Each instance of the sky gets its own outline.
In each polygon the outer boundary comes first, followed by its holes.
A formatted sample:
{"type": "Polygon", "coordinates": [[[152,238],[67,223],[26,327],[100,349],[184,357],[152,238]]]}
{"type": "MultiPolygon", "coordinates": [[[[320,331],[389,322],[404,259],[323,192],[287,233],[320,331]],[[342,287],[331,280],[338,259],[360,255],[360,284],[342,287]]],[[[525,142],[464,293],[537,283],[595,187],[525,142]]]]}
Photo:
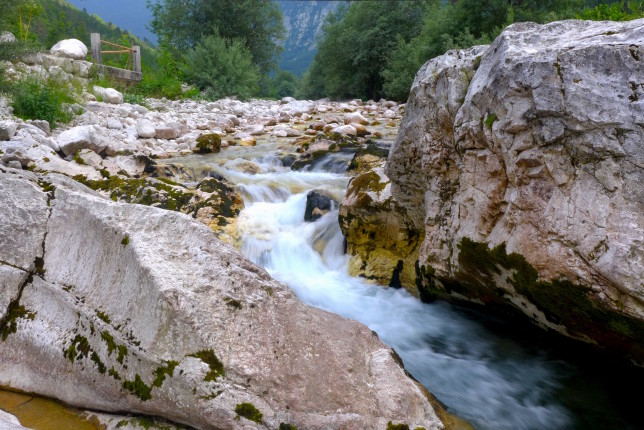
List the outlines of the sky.
{"type": "Polygon", "coordinates": [[[104,21],[113,23],[121,28],[129,31],[133,34],[141,38],[146,38],[156,44],[157,38],[150,30],[146,28],[146,24],[151,20],[152,14],[146,6],[147,0],[66,0],[79,9],[86,9],[89,14],[96,14],[101,17],[104,21]]]}

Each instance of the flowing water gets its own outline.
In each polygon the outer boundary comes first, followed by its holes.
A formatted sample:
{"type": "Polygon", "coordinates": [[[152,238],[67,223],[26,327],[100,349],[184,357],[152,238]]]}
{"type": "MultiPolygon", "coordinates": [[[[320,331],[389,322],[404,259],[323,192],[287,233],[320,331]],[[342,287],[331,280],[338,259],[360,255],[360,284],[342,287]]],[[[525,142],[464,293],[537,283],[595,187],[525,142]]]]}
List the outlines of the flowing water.
{"type": "Polygon", "coordinates": [[[477,429],[642,429],[630,409],[637,404],[616,384],[612,386],[611,381],[624,377],[629,378],[628,384],[637,384],[631,373],[606,375],[606,368],[613,369],[618,365],[603,362],[601,357],[594,358],[573,356],[559,352],[550,339],[545,340],[527,328],[517,329],[514,324],[491,319],[445,303],[424,304],[403,290],[376,286],[348,275],[348,258],[343,252],[343,237],[337,221],[337,208],[314,222],[304,222],[306,196],[309,190],[323,189],[341,199],[349,179],[343,172],[350,155],[335,155],[310,171],[292,171],[279,163],[280,150],[276,145],[265,144],[252,148],[230,148],[219,154],[185,157],[167,161],[181,166],[197,180],[213,170],[239,186],[245,201],[245,208],[238,218],[242,253],[290,287],[305,303],[363,322],[399,353],[410,373],[431,391],[453,413],[466,419],[477,429]],[[261,169],[258,174],[242,173],[238,167],[246,162],[240,159],[251,160],[261,169]]]}

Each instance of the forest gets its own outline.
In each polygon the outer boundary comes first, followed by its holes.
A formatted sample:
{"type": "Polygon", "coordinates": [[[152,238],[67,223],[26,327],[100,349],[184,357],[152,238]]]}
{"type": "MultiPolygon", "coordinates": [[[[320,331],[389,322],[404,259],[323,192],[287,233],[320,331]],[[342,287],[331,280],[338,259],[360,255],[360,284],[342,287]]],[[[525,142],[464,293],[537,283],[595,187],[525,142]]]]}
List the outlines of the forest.
{"type": "MultiPolygon", "coordinates": [[[[278,4],[263,0],[223,0],[216,2],[165,0],[149,3],[154,18],[150,26],[159,39],[159,46],[155,47],[117,27],[71,6],[63,0],[0,0],[0,29],[11,31],[19,37],[23,50],[48,48],[59,39],[74,37],[89,45],[89,33],[98,31],[106,38],[126,45],[139,44],[142,48],[144,79],[136,88],[129,88],[128,92],[142,96],[175,98],[187,96],[180,88],[184,82],[196,88],[188,96],[212,99],[230,96],[246,99],[252,97],[279,98],[287,96],[311,99],[377,99],[406,100],[414,76],[423,63],[451,49],[490,43],[504,28],[513,23],[527,21],[542,23],[565,19],[628,20],[644,16],[644,2],[628,0],[433,0],[399,1],[392,0],[345,2],[327,17],[318,40],[318,51],[308,69],[301,77],[277,67],[286,31],[278,4]]],[[[0,58],[11,56],[12,47],[4,46],[0,58]]],[[[127,59],[114,59],[117,64],[127,59]]]]}

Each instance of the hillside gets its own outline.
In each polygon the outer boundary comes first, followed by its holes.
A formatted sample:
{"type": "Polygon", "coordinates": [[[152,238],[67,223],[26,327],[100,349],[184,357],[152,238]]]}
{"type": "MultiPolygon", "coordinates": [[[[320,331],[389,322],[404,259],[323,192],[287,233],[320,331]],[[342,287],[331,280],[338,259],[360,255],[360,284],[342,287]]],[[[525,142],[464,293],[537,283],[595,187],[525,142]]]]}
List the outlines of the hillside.
{"type": "Polygon", "coordinates": [[[43,10],[33,21],[31,30],[48,49],[58,41],[67,38],[76,38],[84,42],[90,48],[90,33],[95,32],[101,33],[103,39],[121,43],[126,39],[130,41],[132,45],[141,45],[141,51],[143,68],[157,68],[156,50],[148,43],[115,25],[104,21],[97,15],[91,15],[75,7],[64,0],[42,0],[43,10]]]}
{"type": "Polygon", "coordinates": [[[317,38],[328,14],[336,9],[343,2],[337,1],[278,1],[282,13],[287,34],[284,46],[284,51],[279,62],[279,68],[300,75],[307,70],[317,51],[317,38]]]}

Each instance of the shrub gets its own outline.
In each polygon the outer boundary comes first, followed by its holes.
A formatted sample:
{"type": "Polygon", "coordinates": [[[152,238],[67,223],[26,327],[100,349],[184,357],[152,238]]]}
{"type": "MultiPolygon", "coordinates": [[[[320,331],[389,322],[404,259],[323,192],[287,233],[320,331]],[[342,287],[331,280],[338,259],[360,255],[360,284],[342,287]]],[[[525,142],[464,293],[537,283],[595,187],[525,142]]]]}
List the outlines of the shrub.
{"type": "Polygon", "coordinates": [[[64,107],[64,103],[74,103],[75,101],[64,83],[53,80],[41,81],[34,79],[29,79],[13,84],[10,88],[10,92],[12,96],[12,105],[15,115],[23,119],[34,119],[45,120],[50,123],[51,128],[55,128],[58,122],[68,122],[72,119],[73,114],[69,109],[64,107]]]}
{"type": "Polygon", "coordinates": [[[247,99],[258,92],[260,76],[259,69],[253,62],[249,51],[240,40],[228,40],[214,36],[208,36],[200,41],[195,48],[188,52],[183,72],[188,81],[197,85],[205,94],[209,98],[220,98],[228,96],[237,96],[242,99],[247,99]]]}

